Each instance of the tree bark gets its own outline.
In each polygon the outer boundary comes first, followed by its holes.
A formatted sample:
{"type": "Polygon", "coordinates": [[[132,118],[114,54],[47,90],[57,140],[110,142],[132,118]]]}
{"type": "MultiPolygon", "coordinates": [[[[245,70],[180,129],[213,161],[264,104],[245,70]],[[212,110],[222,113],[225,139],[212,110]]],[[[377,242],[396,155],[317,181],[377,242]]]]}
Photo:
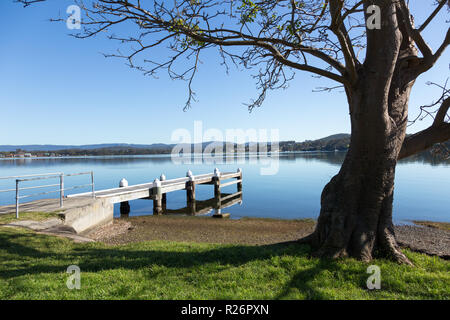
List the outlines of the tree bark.
{"type": "Polygon", "coordinates": [[[310,239],[317,255],[335,258],[346,256],[355,257],[362,260],[369,261],[377,254],[390,257],[400,262],[411,264],[401,252],[397,246],[392,219],[392,207],[394,188],[395,169],[398,155],[404,140],[406,129],[406,116],[411,84],[398,91],[398,83],[391,85],[391,90],[397,91],[392,100],[388,99],[387,107],[388,111],[387,116],[381,116],[379,110],[383,108],[369,98],[376,94],[376,90],[369,85],[373,82],[362,80],[363,86],[352,93],[352,107],[354,111],[351,115],[352,131],[350,147],[340,171],[325,187],[321,196],[321,210],[316,229],[310,239]]]}
{"type": "Polygon", "coordinates": [[[351,128],[351,139],[350,146],[343,164],[339,172],[325,187],[321,196],[321,209],[316,228],[313,234],[302,240],[310,243],[318,256],[337,258],[349,256],[368,261],[377,256],[389,257],[401,263],[412,264],[400,250],[396,242],[392,216],[395,170],[399,154],[405,137],[409,98],[411,89],[417,76],[414,70],[414,64],[417,60],[417,52],[401,21],[394,0],[391,6],[382,7],[385,18],[382,29],[368,32],[368,52],[364,65],[358,66],[358,82],[351,88],[346,88],[350,108],[351,128]]]}

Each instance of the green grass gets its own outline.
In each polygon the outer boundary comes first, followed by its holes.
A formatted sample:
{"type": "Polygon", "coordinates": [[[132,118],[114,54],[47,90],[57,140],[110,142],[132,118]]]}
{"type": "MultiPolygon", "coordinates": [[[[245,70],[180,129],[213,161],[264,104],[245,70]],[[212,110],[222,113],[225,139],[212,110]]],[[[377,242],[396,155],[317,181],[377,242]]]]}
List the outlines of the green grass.
{"type": "MultiPolygon", "coordinates": [[[[247,220],[266,221],[278,221],[283,220],[278,218],[262,217],[256,217],[258,218],[252,217],[243,217],[239,219],[242,220],[247,220]]],[[[311,218],[296,218],[298,219],[294,219],[284,220],[287,221],[295,221],[300,222],[311,223],[313,226],[316,222],[316,220],[311,218]]],[[[209,219],[209,217],[207,216],[198,216],[199,219],[200,217],[209,219]]]]}
{"type": "Polygon", "coordinates": [[[128,244],[120,246],[110,246],[99,243],[76,244],[69,240],[37,234],[21,229],[0,227],[0,299],[7,299],[450,299],[450,262],[438,258],[405,251],[416,267],[403,266],[386,260],[376,260],[372,262],[381,268],[381,290],[366,290],[367,268],[370,264],[350,259],[337,261],[323,260],[309,257],[309,247],[295,244],[253,246],[163,242],[159,241],[128,244]],[[69,265],[78,265],[81,270],[81,290],[70,290],[65,286],[69,275],[65,272],[69,265]]]}
{"type": "Polygon", "coordinates": [[[58,212],[20,212],[19,215],[19,219],[16,219],[15,213],[8,214],[4,214],[0,215],[0,225],[5,224],[11,223],[16,221],[31,220],[38,221],[42,221],[50,218],[54,218],[58,217],[58,212]]]}
{"type": "Polygon", "coordinates": [[[420,221],[414,220],[416,221],[412,221],[416,224],[434,228],[450,231],[450,223],[444,222],[440,222],[424,221],[420,221]]]}

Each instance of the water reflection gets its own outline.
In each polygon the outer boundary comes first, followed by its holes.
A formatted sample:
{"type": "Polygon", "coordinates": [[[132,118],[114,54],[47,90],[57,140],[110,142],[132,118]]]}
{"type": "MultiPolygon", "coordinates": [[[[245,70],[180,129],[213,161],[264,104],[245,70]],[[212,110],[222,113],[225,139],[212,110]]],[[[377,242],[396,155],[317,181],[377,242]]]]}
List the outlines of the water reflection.
{"type": "MultiPolygon", "coordinates": [[[[222,210],[237,205],[237,204],[242,205],[243,202],[242,191],[238,192],[232,193],[221,193],[218,197],[214,197],[206,200],[201,200],[187,201],[187,205],[185,207],[177,209],[168,209],[164,204],[161,212],[162,215],[188,215],[192,216],[209,215],[213,213],[216,215],[220,215],[224,213],[222,210]]],[[[122,213],[117,217],[128,217],[128,214],[123,214],[123,210],[122,213]]]]}
{"type": "MultiPolygon", "coordinates": [[[[187,154],[172,157],[170,154],[156,155],[130,156],[104,156],[70,157],[40,158],[12,159],[0,159],[0,169],[6,169],[12,167],[46,167],[56,165],[61,166],[67,166],[79,164],[96,166],[111,165],[120,166],[130,164],[149,163],[162,164],[166,163],[179,164],[215,164],[258,163],[265,160],[280,160],[284,162],[295,161],[299,159],[307,161],[321,161],[335,165],[341,165],[345,157],[346,152],[279,152],[281,153],[263,154],[225,154],[213,156],[209,155],[187,154]]],[[[409,163],[418,162],[435,166],[438,165],[446,165],[450,164],[450,159],[443,160],[430,154],[423,154],[412,156],[398,162],[401,163],[409,163]]]]}
{"type": "MultiPolygon", "coordinates": [[[[198,155],[183,155],[183,164],[175,164],[169,155],[87,157],[23,159],[0,159],[0,176],[7,176],[55,172],[75,173],[94,170],[95,176],[95,185],[97,190],[116,188],[122,178],[126,178],[131,185],[151,182],[162,174],[171,179],[183,177],[189,169],[195,174],[211,173],[216,166],[222,171],[234,171],[238,168],[242,168],[244,177],[245,201],[241,206],[232,205],[225,211],[235,217],[257,217],[290,219],[307,218],[317,218],[320,211],[320,197],[323,187],[338,171],[345,157],[346,152],[297,152],[263,155],[252,154],[216,157],[202,157],[198,155]],[[275,175],[261,175],[261,168],[271,166],[270,162],[274,162],[280,168],[275,175]],[[225,162],[225,164],[217,164],[214,160],[225,162]]],[[[394,201],[394,221],[415,220],[449,221],[450,198],[448,192],[450,177],[450,160],[442,161],[427,154],[408,158],[400,161],[396,171],[396,187],[394,201]]],[[[166,215],[178,212],[189,215],[185,191],[177,191],[170,194],[167,205],[166,215]]],[[[215,211],[212,205],[214,195],[211,186],[200,187],[196,190],[197,198],[194,213],[208,207],[211,214],[215,211]]],[[[151,214],[153,205],[151,200],[136,200],[131,203],[130,216],[151,214]]],[[[14,192],[10,193],[0,193],[0,205],[15,204],[14,192]]],[[[88,183],[81,178],[75,177],[64,182],[68,187],[88,183]]],[[[15,180],[0,180],[0,189],[15,189],[15,180]]],[[[227,186],[222,192],[232,193],[237,189],[227,186]]],[[[115,208],[115,216],[119,214],[119,203],[115,208]]],[[[86,189],[77,192],[90,191],[86,189]]]]}

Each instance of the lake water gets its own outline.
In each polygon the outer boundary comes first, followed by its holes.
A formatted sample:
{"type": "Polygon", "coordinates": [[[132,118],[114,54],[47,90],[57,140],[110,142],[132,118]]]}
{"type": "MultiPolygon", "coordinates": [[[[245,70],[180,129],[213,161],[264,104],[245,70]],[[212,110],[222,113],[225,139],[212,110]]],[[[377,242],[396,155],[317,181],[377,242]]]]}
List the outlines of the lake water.
{"type": "MultiPolygon", "coordinates": [[[[281,154],[277,157],[260,157],[256,155],[222,158],[218,160],[187,156],[174,160],[168,155],[108,157],[17,159],[16,160],[4,159],[0,160],[0,177],[7,176],[56,172],[73,173],[94,170],[96,190],[117,187],[121,178],[127,178],[129,185],[150,182],[164,173],[168,179],[184,177],[189,168],[194,174],[211,173],[216,166],[222,171],[236,171],[238,167],[243,169],[243,187],[242,202],[222,210],[231,214],[232,218],[251,217],[261,217],[291,219],[306,218],[317,218],[320,208],[320,197],[322,189],[332,176],[337,173],[346,153],[335,153],[293,153],[281,154]]],[[[428,159],[402,161],[398,164],[396,176],[396,187],[394,205],[394,222],[399,223],[406,223],[412,219],[450,222],[450,161],[434,162],[428,159]]],[[[154,202],[146,200],[130,201],[131,211],[129,216],[152,214],[154,202]]],[[[167,208],[173,210],[186,207],[186,194],[184,190],[168,193],[167,208]]],[[[214,196],[213,186],[209,185],[199,185],[196,190],[196,200],[207,200],[214,196]]],[[[65,187],[90,183],[88,176],[66,177],[65,187]]],[[[0,194],[0,205],[14,203],[14,192],[0,194]]],[[[15,180],[0,180],[0,190],[15,188],[15,180]]],[[[225,188],[222,192],[233,193],[236,189],[236,184],[225,188]]],[[[58,183],[57,180],[44,180],[46,184],[58,183]]],[[[119,216],[119,205],[115,205],[115,216],[119,216]]],[[[79,189],[75,192],[89,191],[89,189],[79,189]]],[[[32,182],[23,186],[33,186],[32,182]]],[[[28,200],[40,199],[38,196],[28,200]]]]}

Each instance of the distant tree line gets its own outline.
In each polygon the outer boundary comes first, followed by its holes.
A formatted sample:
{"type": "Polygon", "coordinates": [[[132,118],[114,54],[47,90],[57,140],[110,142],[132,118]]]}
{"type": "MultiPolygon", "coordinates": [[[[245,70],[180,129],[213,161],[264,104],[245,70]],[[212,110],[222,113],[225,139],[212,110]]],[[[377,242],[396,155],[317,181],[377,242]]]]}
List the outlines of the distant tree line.
{"type": "Polygon", "coordinates": [[[295,151],[345,151],[349,148],[350,138],[348,137],[344,138],[329,140],[315,140],[313,141],[309,140],[302,142],[288,141],[284,142],[280,142],[280,150],[285,152],[290,151],[294,152],[295,151]]]}
{"type": "MultiPolygon", "coordinates": [[[[120,147],[108,147],[92,149],[84,149],[74,148],[55,151],[42,150],[31,152],[35,156],[106,156],[113,155],[117,156],[126,155],[142,155],[171,154],[173,145],[168,145],[156,148],[120,147]]],[[[281,152],[320,152],[347,151],[350,143],[350,136],[341,134],[336,138],[325,138],[317,140],[307,140],[303,142],[287,141],[283,141],[279,142],[278,150],[281,152]]],[[[426,156],[429,158],[444,159],[449,159],[450,141],[439,144],[436,144],[433,148],[410,157],[411,159],[426,156]]],[[[247,152],[254,150],[248,143],[243,147],[238,148],[238,144],[234,144],[233,148],[235,152],[243,149],[247,152]]],[[[0,152],[1,157],[5,157],[17,154],[18,152],[23,153],[29,151],[20,149],[15,152],[0,152]]],[[[266,146],[268,152],[275,150],[270,143],[266,146]]],[[[203,151],[208,144],[206,142],[202,148],[203,151]]],[[[224,147],[223,152],[232,148],[224,147]]],[[[190,151],[195,151],[192,145],[190,151]]]]}

